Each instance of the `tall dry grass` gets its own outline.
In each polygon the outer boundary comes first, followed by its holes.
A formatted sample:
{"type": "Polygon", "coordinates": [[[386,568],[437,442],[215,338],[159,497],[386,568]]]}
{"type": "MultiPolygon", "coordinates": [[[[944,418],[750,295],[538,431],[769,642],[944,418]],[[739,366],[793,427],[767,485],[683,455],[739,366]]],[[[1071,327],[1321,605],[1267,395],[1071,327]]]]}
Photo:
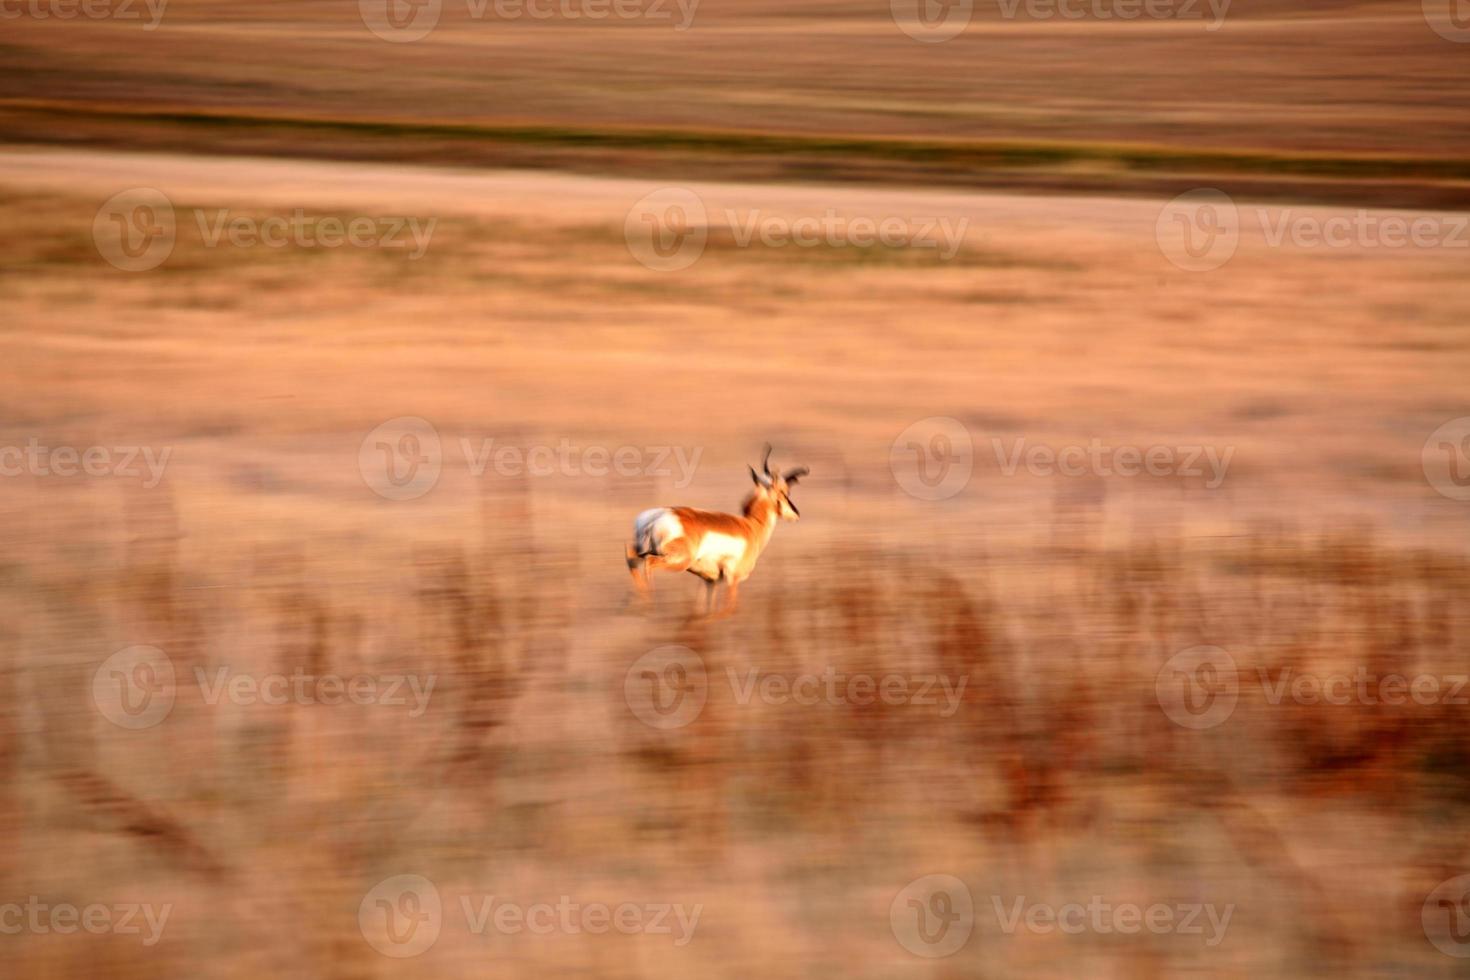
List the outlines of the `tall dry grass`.
{"type": "Polygon", "coordinates": [[[65,580],[10,576],[5,751],[6,886],[176,903],[167,942],[152,950],[88,937],[28,936],[11,941],[16,976],[255,976],[479,975],[489,968],[646,975],[900,971],[913,960],[888,938],[885,899],[919,874],[944,869],[982,895],[1188,897],[1237,907],[1231,933],[1217,950],[1182,936],[1091,939],[978,934],[956,972],[1293,974],[1312,971],[1433,970],[1417,913],[1427,889],[1464,869],[1452,835],[1470,809],[1464,706],[1270,703],[1269,687],[1287,670],[1324,676],[1362,664],[1374,675],[1465,674],[1470,562],[1451,553],[1396,547],[1370,528],[1242,527],[1226,538],[1137,533],[1091,549],[1034,545],[937,564],[920,548],[840,548],[827,555],[769,556],[739,618],[713,622],[692,616],[693,590],[668,583],[649,612],[573,596],[609,574],[588,556],[564,565],[543,524],[496,526],[526,502],[523,492],[487,501],[480,545],[404,553],[399,584],[344,581],[343,555],[285,545],[254,550],[230,573],[181,553],[182,519],[171,504],[125,513],[116,564],[87,566],[65,580]],[[475,937],[449,925],[430,955],[405,963],[378,957],[359,934],[356,903],[377,880],[405,870],[426,875],[448,893],[608,895],[704,903],[702,926],[688,947],[645,950],[651,937],[475,937]],[[429,709],[418,719],[384,706],[205,704],[191,674],[227,663],[240,670],[352,675],[408,669],[437,678],[429,709]],[[89,661],[123,636],[163,648],[178,668],[177,704],[165,723],[141,733],[115,730],[91,709],[89,661]],[[941,676],[966,685],[952,716],[928,705],[741,701],[738,678],[796,677],[832,668],[841,674],[941,676]],[[1221,728],[1192,732],[1169,721],[1155,694],[1156,675],[1171,654],[1201,643],[1225,647],[1239,665],[1240,705],[1221,728]],[[624,701],[624,672],[650,648],[670,642],[697,652],[709,673],[709,701],[694,723],[671,731],[646,727],[624,701]]]}
{"type": "MultiPolygon", "coordinates": [[[[659,278],[629,262],[620,221],[642,186],[372,169],[344,192],[333,169],[81,156],[30,170],[6,155],[5,322],[0,331],[4,444],[173,446],[165,480],[7,477],[0,506],[0,899],[171,905],[163,940],[31,932],[0,937],[7,977],[182,977],[777,976],[1437,975],[1457,966],[1425,940],[1419,909],[1434,885],[1467,870],[1465,706],[1313,703],[1267,696],[1284,676],[1464,674],[1470,614],[1462,507],[1425,486],[1418,454],[1428,431],[1454,413],[1467,352],[1453,255],[1267,252],[1250,241],[1219,275],[1187,277],[1150,252],[1154,213],[1136,203],[833,194],[848,207],[953,209],[978,219],[966,257],[951,266],[871,250],[743,251],[721,239],[685,278],[659,278]],[[180,205],[276,214],[297,198],[324,214],[393,213],[416,201],[446,220],[425,265],[379,254],[209,251],[185,226],[174,259],[157,273],[131,277],[100,266],[86,235],[99,200],[148,175],[180,205]],[[630,606],[621,545],[632,515],[659,502],[733,508],[761,440],[814,471],[798,490],[803,521],[780,529],[730,621],[693,619],[694,582],[662,580],[651,610],[630,606]],[[378,422],[410,413],[434,418],[452,455],[460,435],[518,444],[685,445],[706,450],[691,484],[662,477],[471,478],[457,466],[420,502],[376,498],[357,469],[359,443],[378,422]],[[1206,442],[1240,449],[1223,488],[1184,479],[1077,481],[1008,477],[988,461],[990,434],[1052,444],[1206,442]],[[472,934],[458,899],[489,894],[511,902],[670,902],[704,907],[687,946],[658,935],[472,934]],[[1115,902],[1208,903],[1236,910],[1220,945],[1190,935],[1000,932],[990,901],[1085,902],[1094,894],[1115,902]],[[401,705],[210,703],[195,676],[244,675],[432,676],[436,683],[422,716],[401,705]],[[951,502],[916,502],[896,488],[888,447],[918,417],[960,417],[979,441],[972,485],[951,502]],[[889,903],[914,878],[939,872],[966,882],[981,920],[964,951],[942,962],[915,958],[893,936],[889,903]],[[446,904],[439,941],[413,960],[382,957],[360,930],[359,903],[380,880],[412,872],[435,882],[446,904]],[[931,705],[741,699],[746,678],[791,680],[826,672],[943,677],[963,691],[952,714],[931,705]],[[157,646],[175,666],[174,710],[151,729],[118,729],[92,700],[95,670],[118,649],[157,646]],[[1228,721],[1201,732],[1179,726],[1161,708],[1156,680],[1171,656],[1205,644],[1234,658],[1240,699],[1228,721]],[[648,651],[674,644],[698,654],[709,682],[704,710],[680,729],[651,728],[629,707],[625,675],[648,651]]],[[[779,212],[805,191],[719,189],[779,212]]]]}

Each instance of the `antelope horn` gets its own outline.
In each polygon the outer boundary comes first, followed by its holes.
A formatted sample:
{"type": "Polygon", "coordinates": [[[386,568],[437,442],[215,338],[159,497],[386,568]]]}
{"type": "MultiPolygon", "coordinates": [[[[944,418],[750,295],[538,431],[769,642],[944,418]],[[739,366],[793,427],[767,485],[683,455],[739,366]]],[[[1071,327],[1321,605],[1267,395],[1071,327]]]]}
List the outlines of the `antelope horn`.
{"type": "Polygon", "coordinates": [[[769,458],[772,452],[772,445],[766,442],[763,449],[762,464],[762,468],[766,475],[770,477],[771,473],[769,467],[769,458]]]}

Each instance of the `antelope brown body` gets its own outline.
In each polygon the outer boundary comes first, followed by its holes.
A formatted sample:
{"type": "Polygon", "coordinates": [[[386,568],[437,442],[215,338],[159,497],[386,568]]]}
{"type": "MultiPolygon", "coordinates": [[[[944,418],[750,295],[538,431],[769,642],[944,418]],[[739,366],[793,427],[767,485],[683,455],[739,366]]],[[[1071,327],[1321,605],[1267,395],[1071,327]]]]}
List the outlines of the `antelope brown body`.
{"type": "Polygon", "coordinates": [[[750,470],[756,488],[746,500],[740,515],[678,507],[656,508],[644,511],[634,521],[634,542],[627,547],[627,562],[636,589],[646,597],[650,590],[650,573],[655,570],[688,571],[706,581],[706,612],[714,612],[714,589],[722,580],[727,586],[727,601],[721,615],[733,613],[738,599],[738,586],[749,576],[779,521],[797,521],[800,515],[790,499],[790,487],[810,471],[802,466],[781,475],[769,471],[770,445],[765,446],[761,472],[750,470]]]}

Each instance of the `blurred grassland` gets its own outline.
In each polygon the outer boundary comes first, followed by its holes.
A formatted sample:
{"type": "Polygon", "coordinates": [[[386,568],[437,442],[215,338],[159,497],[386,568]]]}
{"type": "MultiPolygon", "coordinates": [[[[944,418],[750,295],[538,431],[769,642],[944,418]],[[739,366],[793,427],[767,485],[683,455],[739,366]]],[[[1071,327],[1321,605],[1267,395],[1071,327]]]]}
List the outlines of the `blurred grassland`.
{"type": "MultiPolygon", "coordinates": [[[[169,446],[166,480],[7,478],[0,501],[0,814],[3,894],[176,904],[163,943],[148,949],[129,936],[6,936],[7,972],[26,977],[480,977],[492,972],[614,976],[911,976],[928,971],[889,934],[888,902],[912,878],[941,870],[966,880],[981,912],[977,934],[940,972],[954,976],[1450,974],[1419,929],[1422,896],[1468,860],[1456,837],[1470,807],[1464,706],[1269,704],[1264,679],[1309,672],[1466,673],[1470,615],[1464,505],[1434,495],[1418,466],[1424,435],[1453,413],[1470,352],[1460,257],[1442,252],[1268,250],[1250,235],[1228,267],[1200,277],[1173,270],[1153,245],[1153,206],[1095,198],[1048,202],[846,189],[823,199],[845,211],[973,217],[957,262],[883,249],[735,247],[724,230],[691,270],[660,276],[633,263],[622,238],[623,213],[649,186],[632,181],[415,171],[411,168],[9,152],[1,160],[0,444],[169,446]],[[663,579],[651,612],[629,607],[621,547],[633,513],[661,502],[733,509],[761,440],[814,471],[797,490],[803,521],[780,528],[731,621],[694,621],[694,582],[663,579]],[[164,649],[185,678],[193,671],[434,674],[438,682],[423,718],[389,706],[210,706],[187,684],[167,721],[143,733],[113,729],[87,700],[93,670],[113,651],[142,642],[164,649]],[[1067,480],[1002,473],[989,439],[1082,445],[1095,435],[1113,444],[1236,446],[1235,462],[1218,491],[1190,478],[1116,479],[1081,495],[1067,480]],[[473,936],[460,919],[458,896],[486,892],[511,901],[703,902],[694,942],[678,949],[662,936],[473,936]],[[1206,949],[1197,936],[998,935],[988,899],[1084,903],[1094,893],[1118,901],[1236,904],[1226,942],[1206,949]],[[320,218],[411,213],[439,220],[428,253],[416,263],[383,249],[206,248],[191,211],[285,216],[290,204],[320,218]],[[703,451],[689,487],[658,476],[474,477],[457,454],[460,438],[516,445],[679,445],[703,451]],[[968,682],[961,708],[739,704],[724,670],[790,676],[826,670],[941,674],[968,682]],[[159,270],[130,276],[102,264],[88,236],[99,200],[146,179],[169,193],[180,216],[175,251],[159,270]],[[939,504],[905,497],[888,468],[889,443],[911,422],[933,414],[961,418],[976,435],[976,472],[964,494],[939,504]],[[372,495],[357,468],[358,443],[380,421],[407,413],[432,419],[445,443],[445,474],[423,500],[395,504],[372,495]],[[357,903],[376,881],[404,872],[434,879],[449,911],[439,942],[415,961],[380,958],[358,934],[357,903]],[[623,673],[648,649],[672,642],[700,652],[712,677],[710,702],[695,724],[669,733],[643,727],[623,702],[623,673]],[[1222,728],[1194,733],[1170,724],[1155,701],[1155,674],[1169,655],[1199,643],[1227,648],[1240,666],[1241,704],[1222,728]]],[[[710,203],[798,214],[812,205],[791,189],[702,187],[710,203]]]]}
{"type": "Polygon", "coordinates": [[[1350,4],[1236,0],[1213,31],[1205,19],[1095,19],[1006,17],[999,2],[979,2],[967,31],[944,44],[918,44],[895,27],[887,3],[702,0],[687,31],[662,21],[474,18],[471,5],[449,0],[432,34],[417,43],[389,44],[367,30],[352,0],[283,5],[198,0],[168,4],[157,30],[127,19],[10,19],[0,66],[0,135],[12,141],[200,152],[241,153],[691,177],[1002,186],[1031,190],[1171,194],[1207,182],[1237,193],[1330,202],[1464,207],[1470,154],[1470,118],[1459,48],[1431,31],[1419,6],[1379,0],[1350,4]]]}

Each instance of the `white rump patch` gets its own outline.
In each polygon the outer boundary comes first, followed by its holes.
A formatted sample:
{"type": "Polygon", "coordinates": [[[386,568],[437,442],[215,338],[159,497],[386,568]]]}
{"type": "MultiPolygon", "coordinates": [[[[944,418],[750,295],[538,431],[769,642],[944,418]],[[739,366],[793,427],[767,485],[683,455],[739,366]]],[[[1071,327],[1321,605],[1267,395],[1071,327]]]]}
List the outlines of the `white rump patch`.
{"type": "Polygon", "coordinates": [[[639,554],[662,554],[666,544],[683,536],[684,532],[682,524],[674,513],[669,508],[654,508],[640,513],[635,520],[635,545],[639,554]]]}

